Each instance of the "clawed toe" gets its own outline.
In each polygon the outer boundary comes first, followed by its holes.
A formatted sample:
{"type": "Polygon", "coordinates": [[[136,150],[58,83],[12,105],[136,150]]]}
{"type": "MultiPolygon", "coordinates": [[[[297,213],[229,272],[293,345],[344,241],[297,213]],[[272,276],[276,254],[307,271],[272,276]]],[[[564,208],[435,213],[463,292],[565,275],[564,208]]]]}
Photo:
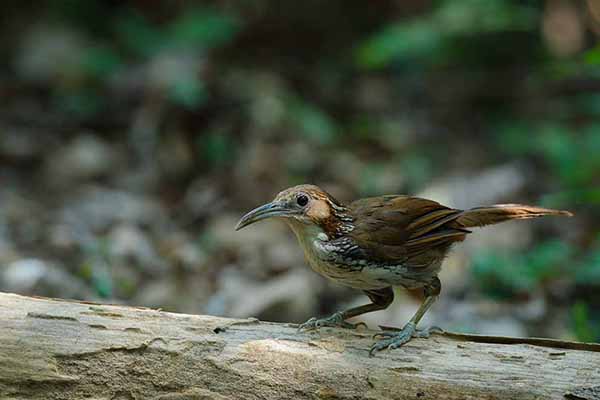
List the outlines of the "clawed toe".
{"type": "Polygon", "coordinates": [[[377,352],[387,349],[391,350],[400,347],[406,343],[410,340],[412,336],[405,335],[399,334],[395,334],[397,335],[390,336],[375,343],[371,348],[369,352],[369,356],[371,357],[377,352]]]}
{"type": "Polygon", "coordinates": [[[420,330],[415,330],[414,334],[413,332],[413,337],[422,338],[429,338],[431,334],[436,333],[444,333],[443,329],[442,329],[438,327],[435,326],[420,330]]]}
{"type": "Polygon", "coordinates": [[[377,333],[372,338],[382,338],[372,346],[368,354],[372,356],[377,352],[387,349],[395,349],[400,347],[408,342],[413,338],[428,338],[431,333],[443,333],[442,329],[438,327],[433,327],[421,330],[417,330],[415,324],[410,321],[400,332],[393,332],[385,331],[377,333]]]}
{"type": "Polygon", "coordinates": [[[372,338],[375,339],[382,338],[389,338],[394,336],[397,335],[397,332],[381,331],[383,332],[378,332],[374,334],[373,334],[372,338]]]}
{"type": "Polygon", "coordinates": [[[307,331],[316,330],[322,327],[340,327],[348,329],[356,329],[359,325],[368,326],[363,322],[359,322],[355,324],[344,321],[342,312],[338,312],[326,318],[318,319],[314,317],[309,319],[298,327],[298,332],[303,331],[307,331]]]}
{"type": "Polygon", "coordinates": [[[317,329],[318,325],[318,320],[314,317],[313,317],[301,324],[300,324],[297,330],[299,332],[305,330],[312,330],[317,329]]]}

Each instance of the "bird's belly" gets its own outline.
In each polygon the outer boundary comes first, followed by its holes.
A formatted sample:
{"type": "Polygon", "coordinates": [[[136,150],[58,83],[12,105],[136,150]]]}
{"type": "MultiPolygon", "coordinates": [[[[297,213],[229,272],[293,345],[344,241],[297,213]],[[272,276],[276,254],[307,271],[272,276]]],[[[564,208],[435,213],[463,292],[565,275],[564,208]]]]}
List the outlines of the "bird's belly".
{"type": "Polygon", "coordinates": [[[432,277],[437,275],[439,268],[433,270],[428,268],[418,271],[411,270],[407,267],[402,265],[386,265],[362,263],[351,264],[329,261],[325,261],[318,259],[308,259],[309,263],[312,269],[322,275],[343,285],[362,290],[369,290],[378,289],[391,286],[401,286],[407,288],[418,288],[423,286],[430,281],[432,277]]]}
{"type": "Polygon", "coordinates": [[[370,290],[379,289],[391,286],[401,286],[412,289],[422,287],[438,274],[440,265],[439,264],[424,266],[418,268],[406,266],[401,264],[394,265],[390,264],[379,264],[363,259],[346,258],[329,247],[327,242],[316,240],[310,240],[305,236],[299,235],[300,243],[304,250],[305,256],[312,269],[322,275],[343,285],[362,290],[370,290]]]}

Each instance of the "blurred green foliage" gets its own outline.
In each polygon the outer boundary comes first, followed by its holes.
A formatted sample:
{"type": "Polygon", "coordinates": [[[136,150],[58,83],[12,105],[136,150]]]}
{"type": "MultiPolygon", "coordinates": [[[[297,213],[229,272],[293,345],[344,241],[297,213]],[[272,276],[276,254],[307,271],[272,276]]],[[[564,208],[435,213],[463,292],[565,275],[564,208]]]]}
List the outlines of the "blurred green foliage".
{"type": "MultiPolygon", "coordinates": [[[[593,185],[600,175],[600,129],[600,125],[594,123],[575,130],[563,122],[548,120],[536,123],[529,121],[511,121],[508,125],[498,127],[496,133],[498,143],[501,149],[514,156],[530,156],[539,157],[550,169],[550,173],[557,177],[561,187],[567,190],[580,190],[587,188],[593,191],[593,185]]],[[[577,199],[568,199],[572,201],[577,201],[577,199]]]]}
{"type": "MultiPolygon", "coordinates": [[[[187,9],[163,27],[153,24],[141,15],[132,11],[126,11],[115,23],[115,33],[118,39],[116,45],[122,44],[124,48],[143,61],[156,56],[161,53],[170,54],[181,52],[200,56],[212,49],[223,45],[232,40],[239,27],[238,19],[233,16],[223,13],[211,8],[194,8],[187,9]]],[[[173,58],[172,65],[165,64],[164,68],[173,68],[172,74],[167,72],[162,76],[167,79],[163,82],[167,91],[174,102],[184,107],[193,108],[199,105],[207,99],[207,92],[199,71],[189,69],[176,63],[184,62],[173,58]]]]}
{"type": "Polygon", "coordinates": [[[236,147],[234,142],[231,137],[225,132],[214,131],[198,139],[197,146],[201,149],[201,153],[206,161],[213,167],[222,167],[232,162],[235,156],[234,151],[236,147]]]}
{"type": "Polygon", "coordinates": [[[572,308],[573,329],[577,339],[584,342],[595,342],[600,341],[600,319],[594,319],[591,314],[589,306],[584,301],[577,301],[572,308]]]}
{"type": "MultiPolygon", "coordinates": [[[[542,285],[556,279],[570,280],[581,288],[596,288],[600,286],[600,233],[597,239],[587,251],[579,252],[566,242],[547,241],[522,254],[502,253],[495,251],[486,251],[478,253],[474,258],[472,268],[474,282],[489,296],[502,299],[510,299],[523,295],[528,295],[538,289],[542,285]]],[[[589,342],[600,341],[600,314],[582,298],[573,305],[572,312],[572,321],[573,331],[578,340],[589,342]]]]}
{"type": "Polygon", "coordinates": [[[151,57],[162,51],[186,50],[195,51],[205,51],[222,45],[230,41],[238,29],[238,22],[236,18],[209,8],[194,8],[185,11],[173,19],[173,21],[163,26],[153,24],[141,15],[133,10],[126,10],[115,22],[115,32],[119,41],[130,51],[138,57],[151,57]]]}
{"type": "Polygon", "coordinates": [[[599,232],[596,240],[587,252],[583,254],[580,263],[575,265],[578,267],[575,270],[575,280],[578,284],[595,286],[596,285],[600,285],[600,232],[599,232]]]}
{"type": "Polygon", "coordinates": [[[203,57],[211,50],[229,43],[240,29],[240,21],[234,14],[222,12],[213,7],[199,5],[184,9],[167,23],[152,22],[134,8],[125,5],[119,9],[117,15],[110,15],[112,11],[109,6],[100,1],[78,2],[64,0],[56,2],[51,8],[52,12],[57,21],[65,21],[86,31],[84,37],[95,44],[85,47],[79,59],[79,64],[72,67],[71,75],[78,75],[86,84],[82,86],[58,89],[57,100],[59,107],[84,119],[105,111],[101,85],[110,83],[110,79],[133,64],[156,63],[158,58],[163,57],[163,63],[159,65],[163,70],[159,89],[166,90],[168,95],[176,104],[188,108],[196,107],[206,101],[208,94],[200,72],[195,66],[186,66],[185,61],[177,57],[178,53],[203,57]],[[102,21],[103,16],[108,19],[102,21]]]}
{"type": "Polygon", "coordinates": [[[315,105],[299,99],[293,99],[289,105],[289,115],[292,123],[296,128],[297,131],[310,141],[319,144],[332,144],[336,138],[338,132],[338,128],[333,120],[326,112],[315,105]]]}
{"type": "Polygon", "coordinates": [[[495,251],[483,252],[477,255],[473,261],[473,274],[475,282],[488,294],[502,298],[511,298],[523,293],[532,293],[540,283],[550,279],[568,275],[573,269],[573,250],[567,243],[552,240],[544,242],[524,254],[504,253],[499,253],[495,251]]]}
{"type": "Polygon", "coordinates": [[[539,11],[525,3],[500,0],[465,0],[461,1],[447,0],[438,2],[436,7],[425,15],[391,24],[367,40],[357,49],[356,60],[359,65],[366,68],[382,68],[396,61],[423,63],[434,66],[456,58],[462,52],[458,39],[467,36],[475,37],[488,33],[531,29],[537,22],[536,15],[539,11]]]}

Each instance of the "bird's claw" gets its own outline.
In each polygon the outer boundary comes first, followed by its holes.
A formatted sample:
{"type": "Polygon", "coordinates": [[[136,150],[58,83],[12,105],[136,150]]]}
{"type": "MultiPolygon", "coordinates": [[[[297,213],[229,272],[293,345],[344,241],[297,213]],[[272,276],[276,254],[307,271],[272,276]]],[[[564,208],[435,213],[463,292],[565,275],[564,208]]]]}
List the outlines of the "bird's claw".
{"type": "Polygon", "coordinates": [[[298,332],[305,330],[307,331],[316,330],[322,327],[340,327],[348,329],[355,329],[359,326],[362,325],[366,326],[365,322],[361,322],[354,324],[348,322],[343,319],[343,314],[340,312],[336,312],[329,317],[320,319],[313,317],[301,324],[298,328],[298,332]]]}
{"type": "MultiPolygon", "coordinates": [[[[428,328],[422,329],[415,329],[414,333],[413,333],[412,337],[423,338],[427,338],[433,333],[444,333],[444,331],[441,327],[433,326],[428,328]]],[[[402,330],[396,331],[383,331],[376,333],[372,336],[373,339],[382,338],[389,338],[397,336],[402,330]]]]}
{"type": "Polygon", "coordinates": [[[373,338],[382,338],[372,346],[369,352],[369,356],[373,356],[377,352],[386,349],[392,350],[402,346],[408,342],[413,338],[428,338],[431,333],[443,333],[444,331],[438,327],[432,327],[420,330],[416,330],[416,325],[412,322],[408,322],[400,332],[381,332],[374,335],[373,338]]]}

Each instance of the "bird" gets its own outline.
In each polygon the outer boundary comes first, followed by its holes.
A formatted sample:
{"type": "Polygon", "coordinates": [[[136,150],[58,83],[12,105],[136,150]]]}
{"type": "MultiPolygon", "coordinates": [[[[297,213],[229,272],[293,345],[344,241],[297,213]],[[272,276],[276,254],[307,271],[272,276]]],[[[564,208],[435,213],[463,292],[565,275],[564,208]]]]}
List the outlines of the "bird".
{"type": "Polygon", "coordinates": [[[567,211],[517,204],[500,204],[461,210],[445,206],[435,201],[406,195],[388,195],[359,199],[346,205],[338,201],[330,194],[315,185],[303,184],[283,190],[271,201],[245,214],[236,225],[235,231],[262,220],[273,218],[284,220],[295,235],[311,268],[318,273],[342,285],[363,291],[371,302],[367,304],[337,312],[328,317],[318,319],[314,317],[299,326],[299,330],[311,331],[323,327],[355,328],[360,324],[352,324],[346,320],[366,313],[386,309],[394,300],[394,287],[423,290],[424,300],[414,315],[400,331],[384,331],[376,335],[380,338],[369,350],[370,357],[383,349],[395,349],[415,338],[426,338],[439,328],[417,329],[417,324],[441,293],[441,283],[438,277],[442,264],[453,245],[464,240],[471,233],[470,229],[512,220],[527,219],[545,216],[573,216],[567,211]]]}

